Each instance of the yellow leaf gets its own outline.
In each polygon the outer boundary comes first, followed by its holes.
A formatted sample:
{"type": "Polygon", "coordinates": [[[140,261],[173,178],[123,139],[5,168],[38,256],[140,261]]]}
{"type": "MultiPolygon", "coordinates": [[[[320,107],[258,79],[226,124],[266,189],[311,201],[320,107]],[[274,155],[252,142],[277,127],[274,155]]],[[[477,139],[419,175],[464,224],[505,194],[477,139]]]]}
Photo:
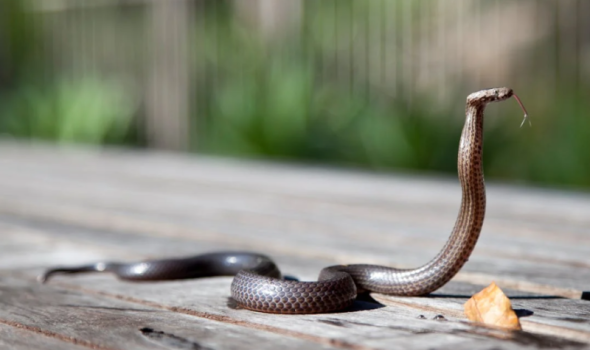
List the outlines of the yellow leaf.
{"type": "Polygon", "coordinates": [[[496,284],[492,283],[487,287],[468,300],[464,305],[465,314],[469,320],[489,325],[516,330],[521,330],[521,326],[519,320],[511,306],[511,302],[496,284]]]}

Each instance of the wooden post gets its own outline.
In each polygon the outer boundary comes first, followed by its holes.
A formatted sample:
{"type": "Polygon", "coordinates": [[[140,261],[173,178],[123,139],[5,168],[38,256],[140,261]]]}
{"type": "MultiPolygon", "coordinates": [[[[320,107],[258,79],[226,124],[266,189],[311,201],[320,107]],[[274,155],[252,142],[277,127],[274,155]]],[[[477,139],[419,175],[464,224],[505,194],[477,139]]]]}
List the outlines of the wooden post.
{"type": "Polygon", "coordinates": [[[173,150],[188,150],[190,125],[189,118],[189,68],[188,55],[189,5],[188,0],[174,0],[172,1],[153,1],[150,6],[152,11],[149,32],[150,37],[148,50],[150,62],[149,75],[149,84],[146,102],[146,124],[148,145],[157,148],[173,150]]]}
{"type": "Polygon", "coordinates": [[[282,35],[287,31],[296,28],[301,24],[302,8],[303,5],[301,0],[236,0],[237,15],[243,20],[251,26],[258,29],[260,35],[265,39],[271,40],[282,35]]]}

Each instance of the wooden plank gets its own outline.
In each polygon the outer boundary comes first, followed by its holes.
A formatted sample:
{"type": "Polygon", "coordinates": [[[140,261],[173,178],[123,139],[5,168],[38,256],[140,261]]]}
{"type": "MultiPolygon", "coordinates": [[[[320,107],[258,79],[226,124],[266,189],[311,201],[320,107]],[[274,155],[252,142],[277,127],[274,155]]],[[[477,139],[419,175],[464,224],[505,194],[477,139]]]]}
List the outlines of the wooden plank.
{"type": "MultiPolygon", "coordinates": [[[[147,284],[122,283],[108,276],[64,276],[41,288],[32,281],[46,265],[88,262],[102,259],[135,260],[148,257],[188,255],[208,251],[234,249],[262,250],[276,258],[286,273],[313,280],[322,267],[336,263],[365,263],[417,265],[432,257],[448,237],[443,227],[451,228],[459,201],[456,182],[404,176],[387,176],[263,164],[202,158],[194,160],[166,154],[57,152],[34,147],[27,149],[0,144],[0,231],[4,235],[0,247],[0,276],[10,291],[14,314],[4,320],[24,325],[90,342],[88,346],[113,346],[118,343],[97,343],[80,329],[69,335],[58,332],[50,325],[23,322],[20,316],[31,308],[17,298],[39,288],[41,304],[51,306],[56,293],[66,291],[100,304],[124,303],[129,307],[145,307],[168,313],[166,317],[176,321],[177,316],[199,319],[203,326],[220,323],[275,336],[272,345],[299,340],[327,346],[358,349],[387,348],[396,345],[411,348],[449,347],[470,348],[478,346],[510,348],[547,343],[564,348],[583,348],[590,340],[586,301],[579,299],[589,276],[586,250],[578,242],[588,237],[590,219],[579,210],[590,209],[590,196],[490,186],[490,202],[497,201],[490,209],[480,243],[469,263],[453,281],[430,298],[373,297],[389,306],[376,309],[373,303],[357,302],[354,308],[342,313],[290,317],[261,314],[227,308],[230,278],[147,284]],[[467,298],[493,280],[505,287],[515,306],[534,313],[522,319],[525,332],[506,340],[507,334],[467,324],[460,307],[467,298]],[[431,319],[441,313],[448,322],[431,319]],[[559,295],[577,299],[550,298],[559,295]]],[[[157,338],[194,339],[171,331],[154,329],[150,334],[157,338]]],[[[131,315],[131,322],[139,322],[139,316],[131,315]]],[[[107,317],[123,317],[120,312],[107,317]]]]}
{"type": "MultiPolygon", "coordinates": [[[[261,250],[254,246],[245,246],[241,243],[229,240],[211,241],[197,239],[189,235],[174,235],[172,240],[169,235],[156,236],[146,239],[144,231],[138,230],[127,231],[113,230],[89,229],[85,226],[71,227],[58,223],[51,224],[43,221],[36,223],[23,221],[19,219],[10,219],[16,226],[25,226],[25,231],[40,227],[43,231],[50,232],[56,238],[69,242],[82,242],[92,247],[107,246],[106,252],[112,253],[118,251],[128,256],[132,250],[130,246],[139,246],[147,256],[178,255],[190,255],[209,251],[233,249],[244,249],[261,250]],[[102,238],[99,241],[95,240],[97,236],[102,238]]],[[[335,258],[326,254],[303,254],[300,250],[287,248],[278,250],[265,245],[265,252],[274,256],[278,261],[285,260],[318,261],[306,278],[314,278],[322,267],[336,263],[356,260],[361,261],[358,256],[349,253],[348,257],[342,253],[335,258]]],[[[505,287],[535,292],[539,294],[556,295],[579,298],[580,292],[571,291],[570,295],[564,288],[548,286],[543,286],[532,284],[527,287],[526,280],[519,280],[519,285],[515,286],[504,281],[505,287]]],[[[487,275],[480,273],[463,273],[453,280],[474,283],[478,285],[485,285],[491,282],[494,276],[487,275]]],[[[6,232],[13,228],[5,225],[0,225],[1,230],[6,232]]],[[[92,255],[86,254],[87,258],[82,261],[90,261],[95,260],[92,255]]],[[[16,228],[19,235],[23,235],[23,227],[16,228]]],[[[56,252],[64,248],[57,247],[52,250],[56,252]]],[[[307,265],[299,263],[300,268],[307,265]]],[[[534,270],[538,265],[529,267],[534,270]]],[[[376,261],[373,256],[370,261],[376,261]]],[[[51,264],[51,259],[46,262],[51,264]]],[[[54,260],[53,264],[59,263],[54,260]]]]}
{"type": "MultiPolygon", "coordinates": [[[[329,315],[319,315],[299,316],[293,319],[280,316],[265,315],[243,310],[231,310],[226,307],[227,292],[229,288],[229,278],[208,279],[196,281],[159,283],[149,287],[133,285],[126,283],[112,283],[111,279],[100,277],[80,277],[77,281],[57,282],[57,286],[74,290],[81,290],[86,293],[94,292],[104,296],[181,312],[199,317],[247,322],[250,326],[255,328],[274,327],[273,331],[280,333],[290,329],[303,330],[316,336],[327,336],[345,343],[349,343],[363,337],[355,342],[368,346],[377,339],[371,337],[371,329],[388,328],[388,334],[379,334],[377,338],[381,344],[406,338],[411,338],[410,334],[424,332],[424,328],[436,333],[466,334],[472,332],[485,337],[478,339],[489,341],[486,337],[496,337],[483,329],[465,329],[466,324],[462,315],[437,300],[433,308],[416,307],[413,303],[396,303],[394,308],[371,309],[369,316],[365,305],[357,303],[356,308],[344,313],[329,315]],[[347,330],[345,335],[340,333],[341,329],[331,327],[342,325],[356,325],[353,330],[347,330]],[[445,316],[444,327],[435,322],[438,314],[445,316]],[[198,303],[194,301],[202,299],[203,303],[198,303]],[[426,317],[426,322],[422,319],[420,315],[426,317]]],[[[554,325],[549,323],[541,315],[537,315],[534,321],[523,320],[524,330],[540,334],[539,341],[548,341],[559,343],[561,337],[570,340],[561,342],[576,344],[590,341],[590,335],[588,331],[572,329],[566,321],[554,325]]],[[[410,298],[413,300],[422,299],[432,302],[432,298],[410,298]]],[[[461,342],[456,339],[452,342],[459,346],[461,342]]]]}
{"type": "MultiPolygon", "coordinates": [[[[281,334],[290,330],[302,328],[308,329],[311,321],[304,322],[305,328],[301,325],[296,327],[293,321],[283,316],[283,320],[278,328],[273,316],[257,314],[261,318],[265,318],[269,321],[261,324],[260,322],[251,323],[251,317],[246,310],[236,310],[235,312],[243,312],[248,313],[241,319],[237,319],[223,314],[203,312],[197,306],[201,304],[208,305],[214,304],[214,309],[227,309],[226,303],[227,293],[229,286],[229,279],[208,279],[210,284],[213,281],[214,285],[187,285],[182,282],[174,282],[181,283],[181,287],[168,284],[168,286],[171,290],[161,290],[162,284],[147,285],[147,290],[151,291],[157,295],[161,293],[167,294],[173,299],[178,300],[178,295],[169,295],[171,291],[179,292],[184,295],[184,300],[180,304],[176,302],[169,305],[163,305],[159,302],[145,298],[140,294],[133,290],[127,290],[124,285],[107,277],[99,277],[99,282],[106,290],[97,290],[88,285],[84,280],[98,278],[90,276],[91,277],[82,277],[82,281],[74,277],[74,281],[79,280],[79,285],[68,283],[64,284],[58,282],[57,286],[71,290],[75,293],[81,292],[99,297],[108,296],[119,302],[122,299],[145,306],[158,307],[168,310],[175,310],[175,312],[182,312],[194,316],[208,319],[212,318],[222,320],[222,322],[244,322],[249,327],[253,327],[257,329],[265,329],[272,326],[272,331],[281,334]],[[113,283],[126,290],[124,294],[119,295],[109,292],[108,283],[113,283]],[[194,294],[195,290],[208,291],[204,294],[194,294]],[[224,289],[224,293],[219,293],[220,289],[224,289]],[[221,285],[216,287],[215,283],[219,284],[221,281],[221,285]],[[190,305],[183,305],[188,301],[190,305]],[[102,283],[107,280],[107,284],[102,283]]],[[[371,315],[371,320],[360,321],[355,319],[342,321],[337,314],[336,318],[327,316],[318,320],[324,328],[333,328],[332,332],[340,332],[346,330],[351,327],[358,328],[360,323],[359,333],[355,335],[361,338],[361,332],[365,332],[374,324],[372,319],[374,315],[371,315]]],[[[346,348],[366,348],[365,346],[351,344],[348,340],[339,338],[330,337],[326,339],[315,334],[297,333],[297,337],[309,337],[320,342],[332,342],[346,348]]],[[[412,335],[403,333],[408,333],[408,328],[400,328],[399,322],[403,321],[397,320],[395,325],[383,325],[380,327],[388,330],[394,326],[398,333],[392,335],[396,340],[396,344],[399,342],[409,344],[415,340],[411,340],[416,329],[410,329],[412,335]],[[402,332],[401,336],[398,332],[402,332]],[[397,339],[404,338],[405,340],[397,339]]],[[[454,344],[458,342],[462,344],[466,342],[465,347],[474,346],[473,339],[468,338],[460,341],[457,339],[449,339],[450,344],[454,344]]],[[[133,284],[132,286],[139,288],[146,291],[146,284],[133,284]]],[[[94,235],[96,242],[103,242],[105,237],[94,235]]],[[[445,330],[436,330],[436,326],[432,336],[446,332],[445,330]]],[[[416,310],[408,310],[409,316],[415,316],[416,310]]],[[[12,287],[19,285],[12,280],[9,284],[12,287]]],[[[57,284],[53,283],[45,288],[55,288],[57,284]]],[[[375,339],[368,338],[366,343],[375,342],[375,339]]],[[[143,249],[140,245],[131,244],[138,249],[143,249]]],[[[318,332],[323,335],[327,330],[321,329],[318,332]]],[[[482,338],[478,338],[480,342],[486,339],[487,335],[482,338]]],[[[76,250],[83,251],[83,247],[77,247],[76,250]]],[[[147,245],[152,247],[156,249],[156,245],[147,245]]],[[[53,249],[53,246],[47,246],[48,249],[53,249]]],[[[389,315],[385,320],[389,319],[393,315],[389,315]]],[[[64,281],[72,282],[71,278],[64,281]]],[[[90,248],[96,250],[95,245],[90,248]]],[[[383,339],[379,337],[379,343],[383,339]]],[[[426,344],[432,340],[426,340],[426,344]]],[[[30,275],[31,279],[35,275],[30,275]]],[[[64,316],[54,316],[61,318],[64,316]]],[[[30,242],[24,242],[25,245],[30,242]]],[[[432,328],[430,325],[426,328],[432,328]]],[[[108,247],[105,251],[110,250],[108,247]]],[[[19,291],[17,294],[22,295],[19,291]]],[[[395,314],[399,313],[398,309],[395,314]]],[[[424,324],[420,327],[424,328],[424,324]]],[[[85,337],[82,339],[89,339],[85,337]]]]}
{"type": "MultiPolygon", "coordinates": [[[[242,348],[275,349],[279,346],[289,349],[313,348],[330,349],[334,348],[328,342],[322,343],[312,339],[302,339],[244,326],[236,322],[224,322],[166,310],[139,303],[130,303],[117,298],[106,298],[69,289],[62,289],[8,277],[0,278],[0,324],[9,325],[51,338],[95,349],[155,349],[170,348],[191,349],[242,348]]],[[[45,348],[42,343],[37,343],[38,348],[45,348]]]]}
{"type": "MultiPolygon", "coordinates": [[[[524,330],[533,333],[537,333],[574,340],[573,346],[576,342],[590,344],[590,321],[588,317],[590,313],[587,302],[578,300],[529,296],[510,296],[514,309],[524,315],[532,315],[519,318],[524,330]]],[[[372,294],[376,300],[386,305],[395,306],[401,305],[410,306],[430,312],[444,312],[460,318],[463,313],[463,305],[469,297],[455,298],[443,295],[443,299],[431,298],[410,298],[376,294],[372,294]]],[[[556,346],[560,343],[559,339],[546,339],[548,343],[555,342],[552,346],[556,346]]],[[[567,340],[564,344],[568,344],[567,340]]]]}
{"type": "MultiPolygon", "coordinates": [[[[208,219],[201,217],[195,221],[191,218],[183,218],[182,224],[171,223],[179,221],[178,217],[173,220],[159,219],[165,216],[154,213],[140,215],[118,214],[116,210],[105,211],[92,209],[86,210],[78,203],[61,207],[55,204],[55,199],[50,203],[42,204],[42,198],[37,197],[36,202],[19,205],[18,201],[12,200],[9,206],[0,204],[0,212],[19,214],[31,218],[39,217],[60,222],[68,222],[87,227],[119,231],[123,233],[133,231],[156,236],[160,235],[178,238],[189,238],[198,241],[206,241],[224,243],[232,242],[243,248],[257,250],[263,245],[267,253],[295,254],[330,259],[336,263],[375,263],[387,265],[396,264],[390,257],[395,256],[405,264],[400,267],[414,266],[423,263],[435,254],[437,247],[429,251],[417,249],[419,240],[412,245],[408,239],[405,244],[386,247],[382,245],[374,246],[374,242],[368,242],[363,238],[340,240],[333,237],[322,237],[321,231],[303,230],[301,234],[294,232],[289,235],[277,235],[275,230],[247,229],[245,224],[224,224],[220,226],[202,225],[208,219]],[[315,246],[309,247],[309,241],[317,242],[315,246]]],[[[587,286],[584,282],[590,273],[585,267],[568,264],[561,266],[551,261],[529,261],[512,257],[506,258],[502,255],[479,258],[477,249],[472,258],[464,268],[465,272],[476,272],[477,276],[488,275],[488,280],[496,280],[501,286],[505,279],[508,286],[525,290],[534,291],[535,285],[515,283],[523,280],[542,285],[554,285],[559,296],[578,297],[587,286]]],[[[468,281],[475,276],[463,274],[462,281],[468,281]]],[[[579,253],[580,260],[585,254],[579,253]]],[[[548,256],[551,251],[545,251],[548,256]]]]}
{"type": "Polygon", "coordinates": [[[58,350],[86,350],[87,347],[60,340],[28,329],[14,323],[4,324],[0,319],[0,348],[5,349],[11,349],[15,350],[22,349],[35,349],[58,350]]]}
{"type": "MultiPolygon", "coordinates": [[[[446,241],[446,235],[431,228],[429,223],[416,227],[411,221],[406,219],[405,226],[411,234],[406,233],[400,225],[401,215],[391,214],[400,217],[397,225],[391,220],[383,222],[378,218],[360,218],[352,212],[340,213],[342,219],[336,220],[337,212],[320,215],[310,212],[300,212],[288,205],[284,213],[270,212],[264,208],[257,211],[257,201],[252,199],[241,208],[223,208],[205,203],[209,198],[202,199],[177,198],[173,195],[163,196],[149,196],[149,189],[136,199],[136,193],[123,190],[110,190],[110,195],[105,194],[106,189],[84,190],[73,193],[60,185],[54,185],[52,189],[40,188],[30,189],[17,184],[1,190],[9,197],[26,196],[34,197],[37,204],[46,203],[50,206],[61,203],[73,203],[77,207],[96,207],[119,213],[128,213],[132,216],[164,217],[185,220],[197,221],[201,224],[206,223],[210,227],[231,223],[254,229],[277,230],[294,235],[302,241],[308,241],[312,235],[319,241],[323,236],[337,243],[343,239],[355,238],[360,230],[364,233],[363,237],[378,239],[389,242],[393,245],[403,245],[405,250],[413,251],[429,249],[431,255],[446,241]],[[429,237],[429,242],[423,243],[423,237],[429,237]],[[165,201],[166,207],[160,204],[165,201]],[[290,225],[285,225],[286,219],[290,225]],[[386,231],[394,229],[391,233],[386,231]],[[339,239],[335,240],[337,234],[339,239]]],[[[573,232],[570,242],[566,234],[572,230],[565,229],[560,241],[556,239],[554,233],[546,242],[540,241],[534,242],[531,237],[496,237],[494,228],[487,228],[482,235],[482,243],[477,249],[478,254],[537,262],[548,261],[552,263],[586,267],[590,266],[585,259],[585,248],[575,243],[581,238],[581,234],[573,232]],[[531,251],[531,243],[535,244],[535,249],[531,251]]],[[[220,194],[220,200],[234,202],[220,194]]],[[[370,245],[374,242],[368,241],[364,245],[370,245]]],[[[539,237],[544,235],[535,232],[539,237]]]]}
{"type": "MultiPolygon", "coordinates": [[[[347,312],[328,315],[285,316],[264,314],[243,310],[234,310],[227,307],[227,297],[217,293],[230,287],[228,278],[214,278],[191,281],[156,283],[149,285],[118,283],[110,284],[105,276],[75,278],[83,282],[84,288],[61,282],[42,287],[14,279],[8,281],[10,287],[0,286],[3,296],[0,319],[11,318],[10,322],[41,330],[61,338],[67,337],[86,346],[102,349],[133,348],[158,349],[162,344],[145,342],[143,328],[169,335],[174,340],[180,339],[186,343],[199,343],[203,348],[260,346],[257,342],[264,341],[267,348],[282,346],[297,348],[322,345],[328,347],[351,349],[386,349],[394,346],[428,349],[435,342],[438,346],[468,349],[483,344],[510,349],[519,348],[519,343],[502,339],[507,333],[474,326],[447,314],[442,318],[436,313],[400,305],[395,308],[369,309],[360,304],[347,312]],[[20,313],[30,309],[35,310],[35,319],[20,313]],[[258,332],[268,339],[254,339],[258,332]],[[66,320],[60,324],[55,324],[54,319],[66,320]],[[239,334],[231,334],[234,327],[239,334]],[[227,339],[236,339],[237,345],[227,339]]],[[[539,339],[558,341],[555,337],[544,336],[539,339]]],[[[581,342],[561,340],[561,343],[576,344],[581,342]]]]}
{"type": "MultiPolygon", "coordinates": [[[[457,182],[453,177],[442,182],[446,185],[456,183],[451,186],[441,186],[441,180],[418,175],[407,175],[391,174],[383,175],[351,171],[342,172],[328,169],[279,165],[269,163],[232,161],[214,158],[198,157],[198,161],[190,161],[185,157],[161,153],[157,154],[136,152],[93,152],[70,150],[58,153],[53,150],[34,148],[17,149],[1,145],[3,151],[0,158],[1,164],[10,165],[16,170],[41,169],[47,174],[57,172],[89,175],[93,173],[104,178],[108,175],[115,175],[120,178],[131,177],[147,180],[156,179],[192,184],[205,181],[212,185],[225,185],[231,188],[253,188],[257,191],[265,192],[280,191],[285,193],[310,195],[314,197],[333,194],[340,198],[345,196],[375,202],[381,200],[400,200],[404,203],[426,202],[439,203],[443,206],[448,204],[444,197],[449,196],[457,201],[457,182]],[[236,170],[240,176],[236,178],[236,170]],[[22,155],[26,156],[23,162],[22,155]]],[[[520,208],[519,212],[512,214],[539,213],[534,208],[553,207],[555,203],[539,202],[522,198],[522,194],[541,196],[551,196],[555,199],[572,200],[579,196],[555,191],[519,188],[508,186],[491,185],[509,197],[501,202],[509,203],[518,198],[518,203],[514,203],[509,208],[520,208]],[[519,206],[524,199],[533,206],[519,206]]],[[[562,207],[558,214],[567,213],[562,207]]],[[[584,215],[582,219],[588,220],[584,215]]]]}
{"type": "MultiPolygon", "coordinates": [[[[302,167],[256,162],[245,162],[203,157],[198,157],[198,161],[172,154],[117,151],[100,153],[69,149],[58,153],[53,149],[38,147],[17,147],[11,144],[1,144],[0,164],[3,171],[13,169],[25,174],[36,174],[35,170],[41,170],[44,178],[54,173],[90,176],[94,175],[103,179],[113,175],[120,179],[130,178],[148,180],[158,179],[173,184],[185,185],[205,182],[209,185],[224,185],[231,189],[248,188],[261,193],[278,192],[314,198],[329,196],[358,201],[363,200],[369,203],[397,201],[407,205],[429,203],[445,207],[449,205],[448,198],[458,204],[458,183],[454,178],[443,180],[417,175],[407,175],[391,174],[383,175],[351,171],[345,172],[319,168],[302,167]]],[[[522,219],[525,214],[543,220],[555,217],[572,219],[577,218],[586,224],[590,219],[584,214],[589,207],[588,195],[556,191],[496,185],[490,185],[490,200],[490,212],[503,208],[502,216],[522,219]],[[564,204],[580,204],[571,208],[564,208],[564,204]]]]}
{"type": "Polygon", "coordinates": [[[57,235],[52,236],[42,232],[33,230],[24,225],[20,225],[8,224],[0,219],[0,229],[2,240],[0,243],[0,270],[8,270],[6,271],[47,266],[56,264],[63,265],[74,265],[83,262],[95,261],[105,259],[112,259],[122,255],[123,251],[120,247],[116,256],[116,248],[112,247],[108,250],[93,249],[91,245],[86,246],[84,250],[79,250],[79,244],[75,244],[75,240],[61,238],[57,235]]]}
{"type": "MultiPolygon", "coordinates": [[[[57,286],[116,299],[123,299],[136,303],[160,307],[169,310],[177,310],[207,318],[226,317],[233,320],[252,321],[252,316],[246,311],[230,311],[226,307],[230,278],[223,278],[165,283],[157,283],[146,288],[144,284],[138,284],[118,282],[111,278],[102,276],[70,277],[57,279],[57,286]],[[201,299],[204,303],[194,302],[201,299]]],[[[584,311],[587,302],[580,300],[568,300],[570,307],[563,309],[563,299],[554,299],[511,291],[507,291],[510,297],[515,299],[515,306],[535,311],[530,321],[522,321],[526,330],[540,335],[539,340],[560,342],[552,337],[565,337],[575,343],[590,341],[590,323],[583,318],[584,312],[579,312],[576,318],[567,310],[577,308],[584,311]],[[568,317],[555,317],[563,311],[567,313],[568,317]],[[554,302],[552,306],[548,301],[554,302]]],[[[435,298],[400,298],[411,302],[400,303],[408,307],[405,311],[413,323],[413,317],[425,314],[433,317],[441,313],[449,320],[461,323],[465,320],[458,307],[482,287],[455,283],[451,283],[437,293],[435,298]]],[[[342,318],[340,314],[332,315],[327,322],[347,324],[363,322],[368,326],[375,323],[375,318],[384,320],[395,319],[394,324],[385,324],[381,326],[399,328],[400,302],[392,303],[385,299],[385,305],[394,305],[396,309],[372,310],[370,315],[364,314],[352,319],[342,318]],[[384,316],[378,313],[389,314],[384,316]]],[[[151,255],[156,251],[168,251],[165,239],[149,238],[157,240],[156,244],[143,245],[130,243],[129,248],[136,253],[140,250],[147,255],[151,255]]],[[[306,274],[316,266],[316,272],[326,263],[303,260],[299,261],[280,261],[280,264],[293,271],[301,270],[301,266],[308,266],[306,274]]],[[[105,251],[110,251],[110,245],[117,245],[116,236],[94,234],[87,238],[95,237],[96,244],[102,244],[105,251]]],[[[270,317],[266,318],[263,315],[261,319],[256,319],[256,327],[269,326],[280,327],[288,327],[291,322],[284,324],[270,317]]],[[[170,250],[176,250],[185,245],[180,242],[168,243],[170,250]]],[[[30,271],[23,274],[33,278],[34,274],[30,271]]],[[[142,236],[137,236],[137,241],[146,240],[142,236]]],[[[405,328],[406,331],[416,332],[414,328],[405,328]]],[[[361,304],[356,307],[362,310],[366,305],[361,304]]],[[[344,343],[349,343],[350,339],[343,339],[344,343]]],[[[96,245],[92,244],[92,249],[97,249],[96,245]]],[[[185,253],[181,249],[179,254],[185,253]]],[[[308,275],[304,277],[315,278],[308,275]]]]}
{"type": "MultiPolygon", "coordinates": [[[[438,183],[395,176],[390,178],[352,173],[342,174],[314,169],[303,175],[301,170],[284,167],[258,166],[277,176],[263,176],[260,171],[251,174],[256,167],[223,166],[223,161],[204,160],[205,164],[220,169],[213,171],[202,166],[189,167],[190,162],[170,162],[159,164],[158,157],[144,159],[145,163],[154,165],[155,171],[148,171],[143,163],[131,165],[136,172],[124,171],[130,166],[123,162],[113,162],[108,156],[106,162],[101,157],[92,162],[96,166],[88,169],[86,162],[82,164],[70,163],[60,164],[59,159],[52,166],[43,163],[36,167],[29,168],[21,162],[12,164],[8,161],[2,172],[13,170],[15,180],[22,176],[33,176],[32,183],[38,183],[33,179],[41,177],[44,182],[59,181],[74,181],[80,189],[84,189],[82,179],[97,185],[113,180],[125,187],[139,189],[162,188],[164,193],[177,194],[188,191],[207,197],[220,195],[206,190],[212,187],[220,187],[239,193],[247,190],[249,194],[268,195],[279,184],[289,184],[288,188],[280,188],[281,194],[300,193],[294,198],[299,198],[303,195],[312,200],[323,199],[329,195],[335,195],[328,204],[367,206],[372,210],[375,206],[397,204],[394,208],[381,208],[377,212],[395,216],[395,211],[407,208],[401,215],[405,216],[410,212],[415,220],[425,220],[416,214],[416,208],[420,207],[429,218],[435,216],[434,226],[444,222],[452,226],[459,198],[456,181],[438,183]],[[236,173],[240,173],[240,179],[227,186],[226,176],[231,175],[233,180],[236,173]],[[351,193],[350,188],[358,188],[364,190],[351,193]],[[171,169],[171,173],[163,172],[160,168],[171,169]],[[165,177],[177,173],[183,174],[171,178],[165,177]],[[54,173],[46,168],[56,168],[58,172],[54,173]],[[302,187],[301,178],[306,180],[302,187]],[[330,180],[330,174],[335,178],[330,180]],[[332,186],[326,181],[332,181],[332,186]]],[[[540,200],[538,192],[536,198],[526,198],[530,193],[517,189],[491,186],[490,197],[499,189],[499,202],[490,198],[490,216],[494,216],[494,203],[505,211],[501,213],[502,218],[519,218],[519,220],[504,220],[501,231],[522,221],[529,225],[541,226],[557,213],[562,218],[555,223],[562,225],[564,221],[575,221],[565,218],[573,213],[580,213],[582,227],[587,227],[588,219],[584,214],[590,206],[588,197],[556,193],[539,193],[551,200],[540,200]],[[524,215],[534,210],[538,213],[533,217],[541,223],[529,222],[531,217],[524,215]],[[537,211],[538,203],[548,203],[546,211],[537,211]]],[[[548,240],[553,231],[546,233],[548,240]]],[[[582,234],[588,235],[587,228],[582,234]]],[[[507,232],[508,237],[515,232],[507,232]]],[[[323,201],[317,204],[327,205],[323,201]]]]}
{"type": "MultiPolygon", "coordinates": [[[[131,191],[124,188],[101,188],[72,190],[64,183],[49,187],[13,184],[10,188],[1,189],[8,196],[35,197],[36,202],[54,204],[74,202],[76,206],[96,207],[120,213],[128,213],[135,216],[165,217],[185,220],[190,219],[201,222],[208,222],[212,225],[227,222],[270,230],[280,229],[286,233],[296,234],[303,240],[308,240],[310,235],[317,237],[318,233],[332,240],[337,234],[339,239],[359,236],[358,231],[362,230],[364,237],[387,240],[394,244],[404,244],[411,250],[431,249],[431,254],[442,245],[447,237],[441,229],[441,221],[431,220],[421,224],[406,210],[396,214],[395,208],[380,208],[381,217],[374,215],[367,219],[357,212],[363,209],[352,207],[331,209],[325,205],[321,209],[316,201],[307,206],[301,200],[295,208],[292,202],[281,201],[279,206],[285,206],[282,212],[270,203],[264,205],[252,197],[246,202],[236,196],[228,198],[224,193],[207,193],[191,196],[161,193],[150,193],[150,189],[131,191]],[[427,237],[434,242],[422,242],[422,237],[427,237]],[[323,209],[322,216],[312,210],[323,209]],[[233,203],[226,208],[221,207],[226,202],[233,203]],[[293,224],[284,227],[285,220],[293,224]],[[214,204],[216,198],[220,203],[214,204]]],[[[575,243],[583,237],[583,233],[562,227],[562,234],[557,238],[553,232],[543,233],[536,230],[535,242],[532,235],[522,236],[509,231],[513,236],[509,238],[502,228],[495,228],[493,222],[486,226],[482,235],[483,247],[478,247],[478,252],[483,254],[516,258],[520,260],[549,261],[562,264],[590,266],[585,260],[585,250],[575,243]],[[540,248],[528,253],[531,243],[540,248]],[[556,252],[549,257],[548,251],[556,252]],[[544,237],[548,242],[538,240],[544,237]]]]}

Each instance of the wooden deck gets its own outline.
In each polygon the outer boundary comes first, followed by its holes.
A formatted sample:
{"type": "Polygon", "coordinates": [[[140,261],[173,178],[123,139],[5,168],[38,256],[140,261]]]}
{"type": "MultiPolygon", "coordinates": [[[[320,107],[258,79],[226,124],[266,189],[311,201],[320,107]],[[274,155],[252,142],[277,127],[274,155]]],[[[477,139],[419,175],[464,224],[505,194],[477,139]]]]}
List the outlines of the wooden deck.
{"type": "Polygon", "coordinates": [[[379,175],[359,172],[163,154],[122,151],[65,150],[0,142],[0,348],[15,349],[352,349],[493,349],[533,348],[582,349],[590,344],[590,302],[581,297],[590,287],[590,195],[489,184],[488,189],[488,212],[482,235],[471,259],[453,281],[430,297],[395,297],[372,294],[381,304],[358,300],[350,311],[330,314],[294,316],[270,315],[233,308],[228,299],[231,277],[152,283],[124,283],[108,275],[60,276],[47,285],[37,284],[35,277],[47,267],[110,260],[130,261],[158,257],[177,257],[221,250],[251,250],[268,254],[278,262],[284,273],[305,280],[315,280],[322,267],[338,263],[374,263],[402,267],[418,266],[433,257],[446,241],[458,210],[460,191],[457,180],[408,175],[379,175]],[[463,302],[493,281],[503,288],[518,312],[524,331],[513,333],[476,326],[463,317],[463,302]]]}

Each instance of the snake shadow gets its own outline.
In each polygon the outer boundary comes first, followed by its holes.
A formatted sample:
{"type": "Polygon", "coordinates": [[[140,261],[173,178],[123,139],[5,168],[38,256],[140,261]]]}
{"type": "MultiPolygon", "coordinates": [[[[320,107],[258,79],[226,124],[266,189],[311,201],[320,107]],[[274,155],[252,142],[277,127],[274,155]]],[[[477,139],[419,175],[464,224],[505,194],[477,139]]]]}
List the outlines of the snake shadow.
{"type": "Polygon", "coordinates": [[[347,312],[364,311],[378,309],[386,306],[377,301],[371,297],[369,293],[363,293],[358,295],[352,305],[341,311],[343,312],[347,312]]]}

